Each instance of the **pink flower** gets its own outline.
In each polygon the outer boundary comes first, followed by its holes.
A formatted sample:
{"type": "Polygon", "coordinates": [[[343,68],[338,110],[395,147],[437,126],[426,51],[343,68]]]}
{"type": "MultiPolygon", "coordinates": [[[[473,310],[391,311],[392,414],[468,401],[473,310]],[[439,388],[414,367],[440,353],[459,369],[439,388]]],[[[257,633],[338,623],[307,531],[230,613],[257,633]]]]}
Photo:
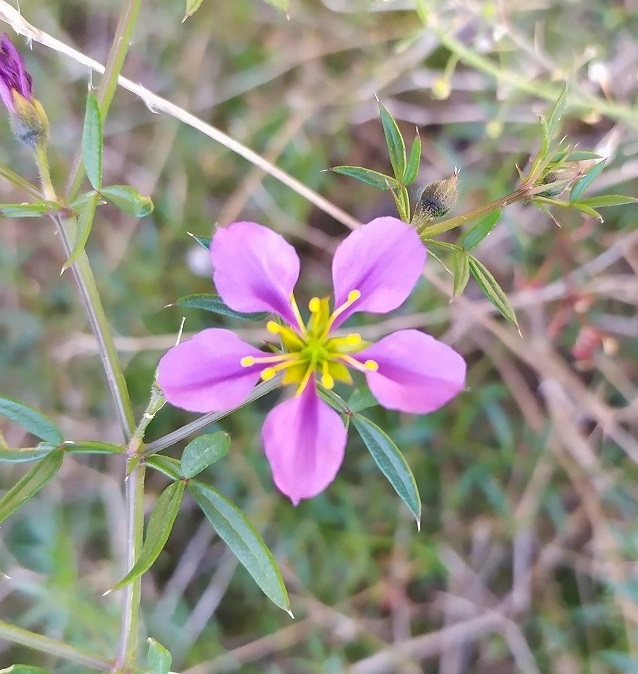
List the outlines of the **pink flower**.
{"type": "Polygon", "coordinates": [[[448,346],[417,330],[402,330],[369,344],[357,333],[336,335],[335,330],[356,312],[386,313],[400,306],[409,295],[420,276],[427,253],[414,229],[395,218],[382,216],[351,233],[337,248],[333,262],[334,305],[331,311],[328,299],[312,298],[309,303],[310,318],[304,323],[292,292],[299,276],[300,262],[294,248],[275,232],[252,222],[238,222],[216,232],[210,247],[216,289],[227,306],[239,312],[271,312],[283,320],[267,322],[269,331],[278,337],[284,350],[268,353],[256,349],[225,329],[207,329],[168,351],[159,362],[158,381],[169,403],[194,412],[226,411],[243,403],[259,379],[268,380],[283,371],[283,384],[295,384],[296,394],[276,406],[266,417],[261,436],[277,487],[296,504],[302,499],[316,496],[332,482],[342,462],[346,443],[346,430],[338,413],[318,396],[317,383],[330,390],[337,381],[352,383],[349,368],[363,372],[374,396],[384,407],[422,415],[438,409],[464,388],[466,365],[461,356],[448,346]]]}
{"type": "Polygon", "coordinates": [[[0,40],[0,97],[9,111],[12,127],[16,137],[33,149],[46,144],[49,128],[48,118],[41,104],[33,95],[32,78],[26,70],[23,58],[5,33],[0,40]]]}
{"type": "Polygon", "coordinates": [[[0,41],[0,96],[8,109],[11,113],[15,113],[14,91],[16,92],[23,98],[31,100],[33,96],[32,79],[25,67],[24,61],[19,53],[10,40],[8,36],[4,34],[0,41]]]}

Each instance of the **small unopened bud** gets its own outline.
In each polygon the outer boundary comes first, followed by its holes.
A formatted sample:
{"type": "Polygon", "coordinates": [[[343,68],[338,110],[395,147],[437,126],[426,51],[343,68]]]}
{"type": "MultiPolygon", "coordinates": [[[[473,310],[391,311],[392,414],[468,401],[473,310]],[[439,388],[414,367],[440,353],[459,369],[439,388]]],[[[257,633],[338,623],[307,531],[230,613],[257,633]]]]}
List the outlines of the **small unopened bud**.
{"type": "Polygon", "coordinates": [[[457,200],[458,172],[456,169],[453,175],[445,179],[437,181],[426,186],[422,191],[417,202],[412,222],[417,228],[431,220],[445,216],[454,206],[457,200]]]}
{"type": "Polygon", "coordinates": [[[549,171],[543,176],[540,182],[541,186],[556,183],[543,192],[538,193],[538,196],[549,197],[554,197],[559,195],[565,191],[570,185],[580,174],[578,168],[574,167],[568,167],[549,171]]]}
{"type": "Polygon", "coordinates": [[[26,70],[24,62],[20,54],[5,33],[0,42],[0,97],[9,111],[12,127],[16,138],[28,145],[32,149],[45,144],[48,138],[49,124],[47,116],[41,104],[33,95],[32,78],[26,70]]]}

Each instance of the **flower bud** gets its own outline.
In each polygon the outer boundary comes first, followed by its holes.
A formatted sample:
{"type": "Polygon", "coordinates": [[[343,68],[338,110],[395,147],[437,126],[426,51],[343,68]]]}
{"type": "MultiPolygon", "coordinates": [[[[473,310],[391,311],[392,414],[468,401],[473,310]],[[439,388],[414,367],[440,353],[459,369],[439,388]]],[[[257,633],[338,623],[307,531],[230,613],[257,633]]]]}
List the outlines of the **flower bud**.
{"type": "Polygon", "coordinates": [[[32,78],[26,70],[22,57],[5,33],[0,41],[0,97],[9,111],[14,135],[32,149],[36,149],[38,145],[44,145],[48,139],[49,124],[47,116],[41,104],[33,95],[32,78]]]}
{"type": "Polygon", "coordinates": [[[457,199],[458,171],[455,170],[453,175],[445,179],[437,181],[426,186],[422,191],[417,202],[412,220],[412,224],[418,227],[433,219],[445,216],[455,205],[457,199]]]}
{"type": "Polygon", "coordinates": [[[559,195],[565,191],[569,186],[580,174],[578,167],[569,166],[564,168],[556,169],[548,171],[542,178],[540,182],[541,185],[548,185],[552,183],[557,183],[543,192],[538,193],[538,196],[549,197],[554,197],[559,195]]]}

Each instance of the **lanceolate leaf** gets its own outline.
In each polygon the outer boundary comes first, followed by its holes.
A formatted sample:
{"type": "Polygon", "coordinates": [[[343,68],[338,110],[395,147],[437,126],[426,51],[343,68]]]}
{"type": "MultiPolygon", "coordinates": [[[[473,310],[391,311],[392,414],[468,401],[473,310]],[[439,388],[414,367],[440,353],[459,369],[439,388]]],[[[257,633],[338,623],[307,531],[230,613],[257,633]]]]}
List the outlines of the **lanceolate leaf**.
{"type": "Polygon", "coordinates": [[[84,249],[91,231],[97,206],[100,196],[96,193],[91,196],[82,207],[78,219],[75,239],[72,251],[68,259],[63,266],[62,270],[63,272],[75,262],[84,249]]]}
{"type": "Polygon", "coordinates": [[[149,647],[147,657],[147,661],[150,672],[150,674],[169,674],[170,669],[172,662],[172,657],[169,651],[164,647],[155,639],[150,638],[148,639],[149,647]]]}
{"type": "Polygon", "coordinates": [[[400,182],[405,174],[406,170],[406,151],[405,144],[396,122],[390,113],[383,105],[379,103],[380,116],[391,163],[394,171],[395,176],[400,182]]]}
{"type": "Polygon", "coordinates": [[[170,484],[158,498],[149,519],[143,545],[138,560],[126,576],[113,587],[111,591],[119,589],[148,571],[159,555],[167,541],[178,513],[185,486],[184,481],[180,480],[170,484]]]}
{"type": "Polygon", "coordinates": [[[352,422],[377,465],[413,515],[419,525],[421,516],[421,502],[416,483],[410,468],[399,450],[390,437],[379,427],[367,418],[355,413],[352,418],[352,422]]]}
{"type": "Polygon", "coordinates": [[[97,190],[101,189],[102,185],[102,165],[103,143],[103,124],[102,117],[97,97],[93,90],[89,90],[87,98],[82,141],[82,156],[87,176],[93,188],[97,190]]]}
{"type": "Polygon", "coordinates": [[[0,674],[50,674],[50,671],[41,668],[36,666],[20,664],[15,664],[7,668],[0,670],[0,674]]]}
{"type": "Polygon", "coordinates": [[[466,252],[458,251],[452,254],[451,263],[452,271],[454,279],[453,284],[453,297],[462,294],[469,280],[469,258],[466,252]]]}
{"type": "Polygon", "coordinates": [[[58,445],[64,441],[61,433],[57,427],[49,419],[39,412],[17,401],[6,398],[0,398],[0,415],[13,421],[33,435],[45,441],[58,445]]]}
{"type": "Polygon", "coordinates": [[[496,280],[486,267],[473,256],[468,255],[468,259],[470,271],[486,296],[505,318],[510,321],[518,328],[518,323],[513,309],[505,293],[499,285],[496,280]]]}
{"type": "Polygon", "coordinates": [[[230,436],[224,432],[220,431],[215,433],[201,435],[187,445],[183,452],[181,460],[181,467],[182,473],[185,478],[192,478],[198,474],[210,465],[226,455],[230,447],[230,436]]]}
{"type": "Polygon", "coordinates": [[[60,204],[52,201],[47,201],[46,200],[30,203],[14,203],[0,204],[0,217],[5,218],[22,218],[41,217],[46,214],[59,212],[62,208],[60,204]]]}
{"type": "Polygon", "coordinates": [[[182,20],[182,22],[194,14],[199,8],[204,0],[186,0],[186,8],[185,15],[182,20]]]}
{"type": "Polygon", "coordinates": [[[600,174],[604,168],[606,162],[603,159],[593,166],[588,172],[588,173],[578,180],[572,188],[570,192],[570,202],[579,201],[579,198],[600,174]]]}
{"type": "Polygon", "coordinates": [[[398,187],[398,182],[392,177],[363,167],[353,166],[337,166],[330,169],[333,172],[353,178],[380,190],[385,190],[398,187]]]}
{"type": "Polygon", "coordinates": [[[240,509],[210,486],[195,480],[189,482],[189,488],[200,507],[220,537],[228,546],[251,575],[257,584],[271,601],[280,608],[289,612],[289,600],[283,580],[274,558],[261,537],[240,509]]]}
{"type": "Polygon", "coordinates": [[[550,114],[547,120],[547,133],[550,141],[553,139],[557,131],[562,116],[564,112],[567,100],[567,85],[565,85],[550,114]]]}
{"type": "Polygon", "coordinates": [[[177,482],[182,478],[180,462],[174,458],[159,454],[155,454],[148,456],[146,460],[148,465],[158,471],[177,482]]]}
{"type": "Polygon", "coordinates": [[[64,454],[63,450],[57,449],[48,454],[45,458],[27,472],[0,500],[0,523],[2,522],[25,503],[35,496],[58,471],[61,467],[64,454]]]}
{"type": "Polygon", "coordinates": [[[585,205],[594,208],[598,208],[621,205],[638,202],[638,199],[630,196],[620,195],[600,195],[602,196],[592,197],[580,200],[576,203],[572,203],[573,206],[580,206],[585,205]]]}
{"type": "Polygon", "coordinates": [[[200,293],[186,296],[177,300],[175,304],[181,307],[202,309],[210,312],[229,317],[258,322],[267,318],[269,314],[265,312],[252,313],[248,314],[234,311],[225,304],[219,295],[214,294],[200,293]]]}
{"type": "Polygon", "coordinates": [[[116,185],[102,188],[100,192],[101,196],[108,201],[124,212],[137,218],[141,218],[150,214],[154,208],[152,200],[148,197],[140,195],[133,187],[126,185],[116,185]]]}
{"type": "Polygon", "coordinates": [[[212,238],[213,237],[202,237],[189,233],[190,236],[202,247],[206,250],[209,250],[212,238]]]}
{"type": "Polygon", "coordinates": [[[477,246],[494,228],[501,216],[501,209],[497,209],[483,218],[480,222],[467,232],[463,237],[460,243],[465,250],[470,250],[477,246]]]}
{"type": "Polygon", "coordinates": [[[355,389],[347,401],[347,406],[351,412],[359,412],[365,409],[376,406],[379,404],[367,387],[355,389]]]}
{"type": "Polygon", "coordinates": [[[417,134],[413,143],[407,163],[404,176],[403,177],[403,185],[408,186],[413,183],[417,176],[420,164],[421,156],[421,140],[417,129],[417,134]]]}

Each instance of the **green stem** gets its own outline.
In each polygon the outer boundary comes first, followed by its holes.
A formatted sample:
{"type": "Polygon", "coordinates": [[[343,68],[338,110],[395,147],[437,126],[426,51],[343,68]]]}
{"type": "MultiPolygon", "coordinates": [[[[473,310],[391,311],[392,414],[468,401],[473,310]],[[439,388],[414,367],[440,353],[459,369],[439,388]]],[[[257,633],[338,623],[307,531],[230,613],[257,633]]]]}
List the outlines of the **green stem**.
{"type": "MultiPolygon", "coordinates": [[[[101,300],[87,255],[82,251],[71,268],[74,275],[89,322],[97,341],[100,356],[123,435],[127,442],[131,439],[135,423],[130,398],[110,327],[101,300]]],[[[73,247],[72,243],[75,239],[76,225],[73,219],[56,218],[57,230],[68,258],[71,254],[73,247]]]]}
{"type": "MultiPolygon", "coordinates": [[[[144,484],[146,465],[139,462],[139,457],[135,455],[130,457],[127,466],[127,473],[125,497],[127,518],[127,535],[126,570],[132,569],[138,558],[143,541],[144,507],[144,484]]],[[[113,670],[114,674],[122,674],[133,670],[136,664],[139,641],[140,620],[141,584],[140,576],[125,586],[123,601],[120,632],[120,638],[117,661],[113,670]]]]}
{"type": "MultiPolygon", "coordinates": [[[[129,47],[132,42],[133,33],[142,0],[125,0],[119,16],[117,28],[105,67],[105,71],[100,83],[97,94],[102,119],[106,119],[111,104],[117,87],[118,81],[129,47]]],[[[65,194],[67,202],[71,202],[79,192],[85,173],[80,151],[74,159],[67,183],[65,194]]]]}
{"type": "Polygon", "coordinates": [[[0,639],[19,644],[55,657],[74,662],[84,667],[99,671],[106,672],[111,671],[112,663],[102,658],[90,654],[58,641],[0,621],[0,639]]]}

